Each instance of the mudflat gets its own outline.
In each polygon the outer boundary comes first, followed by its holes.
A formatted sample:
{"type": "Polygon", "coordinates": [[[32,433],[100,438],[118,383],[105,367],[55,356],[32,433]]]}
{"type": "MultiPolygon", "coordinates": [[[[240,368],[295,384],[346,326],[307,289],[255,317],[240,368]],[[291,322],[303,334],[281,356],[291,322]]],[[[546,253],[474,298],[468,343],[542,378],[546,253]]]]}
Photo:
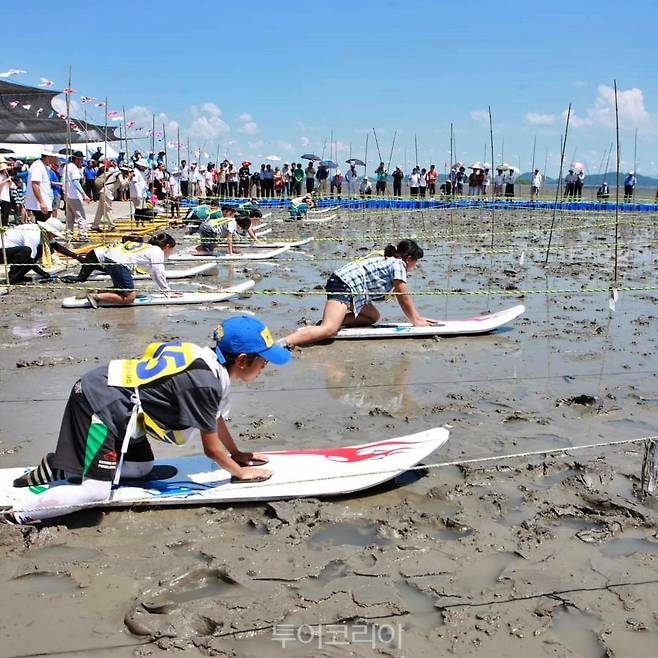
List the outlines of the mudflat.
{"type": "MultiPolygon", "coordinates": [[[[82,512],[36,528],[0,526],[0,601],[1,657],[47,654],[105,656],[213,655],[224,656],[419,656],[424,655],[646,658],[658,647],[658,500],[638,495],[642,443],[555,455],[522,457],[415,471],[368,492],[327,500],[298,500],[246,505],[82,512]]],[[[315,235],[315,240],[268,263],[222,264],[214,275],[179,285],[197,291],[254,277],[258,282],[251,295],[219,305],[71,311],[59,308],[61,298],[74,293],[64,285],[26,286],[0,298],[0,466],[31,465],[55,445],[60,420],[71,386],[82,373],[113,358],[135,356],[152,340],[182,339],[205,345],[217,323],[232,312],[254,312],[278,337],[320,318],[324,300],[320,287],[335,267],[405,236],[416,238],[427,254],[408,280],[420,312],[436,319],[470,317],[523,302],[526,314],[489,336],[387,341],[336,342],[299,350],[287,368],[268,367],[255,385],[234,388],[231,427],[240,444],[252,450],[350,445],[449,424],[452,438],[427,464],[658,435],[655,217],[620,214],[618,298],[612,311],[609,303],[614,251],[614,216],[602,213],[558,213],[548,264],[544,265],[552,212],[497,212],[492,248],[491,211],[341,211],[335,221],[311,227],[288,223],[276,225],[276,240],[315,235]]],[[[404,320],[395,300],[378,304],[384,321],[404,320]]],[[[196,453],[201,446],[193,441],[184,448],[157,447],[159,457],[196,453]]]]}

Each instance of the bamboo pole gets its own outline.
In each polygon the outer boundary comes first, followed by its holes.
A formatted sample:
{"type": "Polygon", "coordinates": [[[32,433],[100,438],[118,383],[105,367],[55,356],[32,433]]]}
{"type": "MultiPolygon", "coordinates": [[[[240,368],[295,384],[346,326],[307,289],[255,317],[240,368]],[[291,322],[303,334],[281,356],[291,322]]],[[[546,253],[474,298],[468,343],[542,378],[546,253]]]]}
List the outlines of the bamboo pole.
{"type": "MultiPolygon", "coordinates": [[[[123,118],[124,128],[124,134],[126,142],[126,156],[128,157],[129,150],[128,147],[128,134],[126,114],[125,109],[125,105],[122,105],[123,118]]],[[[130,213],[130,217],[131,229],[134,228],[134,220],[133,205],[131,200],[129,204],[130,213]]]]}
{"type": "Polygon", "coordinates": [[[558,179],[558,183],[556,189],[555,201],[550,229],[545,261],[545,266],[548,262],[556,216],[559,197],[561,186],[564,161],[564,156],[566,147],[571,109],[571,102],[568,107],[564,137],[564,139],[561,144],[561,150],[560,165],[558,179]]]}
{"type": "Polygon", "coordinates": [[[65,215],[66,233],[70,241],[72,237],[73,229],[71,229],[70,235],[68,229],[68,221],[66,221],[66,217],[68,206],[68,163],[70,162],[71,144],[70,110],[72,82],[72,66],[69,65],[68,85],[67,88],[69,91],[66,95],[66,154],[67,152],[66,163],[64,169],[64,175],[63,192],[62,197],[64,198],[65,210],[65,215]]]}
{"type": "MultiPolygon", "coordinates": [[[[491,196],[492,201],[491,208],[492,206],[491,227],[491,247],[493,250],[495,238],[495,194],[494,185],[492,185],[490,180],[491,196]]],[[[494,153],[493,130],[492,114],[490,106],[488,106],[490,129],[490,140],[491,152],[494,153]]]]}
{"type": "Polygon", "coordinates": [[[619,127],[618,99],[617,90],[617,84],[615,78],[614,83],[615,107],[616,148],[616,192],[615,215],[615,231],[614,254],[614,273],[613,280],[616,285],[618,276],[618,245],[619,223],[619,198],[620,176],[620,150],[619,127]]]}
{"type": "Polygon", "coordinates": [[[380,163],[383,162],[376,132],[374,126],[373,128],[373,133],[375,138],[376,146],[380,163]]]}

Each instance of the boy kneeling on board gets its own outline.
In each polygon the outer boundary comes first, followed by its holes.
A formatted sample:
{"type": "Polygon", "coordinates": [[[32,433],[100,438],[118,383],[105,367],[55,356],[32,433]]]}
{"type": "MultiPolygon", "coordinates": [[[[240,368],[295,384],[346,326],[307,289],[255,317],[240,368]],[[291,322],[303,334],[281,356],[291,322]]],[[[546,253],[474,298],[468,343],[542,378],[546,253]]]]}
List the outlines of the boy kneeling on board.
{"type": "Polygon", "coordinates": [[[153,469],[154,457],[148,438],[182,446],[193,430],[199,430],[205,455],[241,482],[260,482],[268,479],[272,473],[269,469],[254,467],[268,462],[263,454],[239,451],[225,423],[229,413],[231,383],[238,380],[247,383],[254,381],[268,362],[283,366],[291,359],[291,353],[274,342],[267,327],[255,318],[240,315],[221,322],[214,334],[215,346],[202,348],[190,343],[154,343],[148,346],[143,357],[137,360],[118,360],[89,372],[76,382],[71,392],[62,421],[56,451],[45,456],[37,468],[14,481],[14,487],[35,487],[58,481],[64,481],[40,494],[27,497],[24,504],[16,503],[13,509],[2,514],[2,520],[9,523],[27,523],[70,513],[87,504],[108,501],[121,476],[128,478],[143,478],[153,469]],[[81,484],[69,484],[65,478],[74,475],[83,477],[81,484]]]}
{"type": "Polygon", "coordinates": [[[262,217],[260,210],[250,210],[248,214],[239,214],[234,217],[234,212],[232,208],[230,218],[210,219],[201,224],[199,231],[201,238],[201,244],[191,253],[201,256],[212,254],[219,241],[227,240],[227,254],[231,255],[241,253],[233,248],[235,236],[248,237],[257,242],[258,239],[252,227],[252,217],[262,217]]]}
{"type": "Polygon", "coordinates": [[[307,194],[306,196],[294,198],[291,201],[291,205],[289,209],[289,218],[284,221],[286,221],[307,219],[309,209],[315,207],[315,203],[311,194],[307,194]]]}

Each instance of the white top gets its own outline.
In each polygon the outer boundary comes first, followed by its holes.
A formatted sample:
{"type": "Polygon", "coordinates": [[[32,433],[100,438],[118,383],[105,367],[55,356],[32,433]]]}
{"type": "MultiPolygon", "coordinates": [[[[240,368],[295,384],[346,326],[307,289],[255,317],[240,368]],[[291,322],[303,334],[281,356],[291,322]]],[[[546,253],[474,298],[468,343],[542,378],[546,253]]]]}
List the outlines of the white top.
{"type": "Polygon", "coordinates": [[[40,188],[41,194],[48,211],[52,211],[53,201],[53,193],[49,175],[46,167],[42,160],[40,159],[34,161],[30,167],[29,170],[25,202],[25,208],[28,210],[41,211],[39,203],[33,190],[32,183],[38,183],[40,188]]]}
{"type": "Polygon", "coordinates": [[[78,166],[74,162],[70,162],[65,166],[64,179],[66,182],[66,195],[71,199],[82,200],[83,197],[81,192],[75,184],[76,180],[81,185],[82,174],[78,166]]]}
{"type": "Polygon", "coordinates": [[[0,173],[0,200],[10,202],[11,200],[10,194],[11,178],[4,173],[0,173]]]}
{"type": "Polygon", "coordinates": [[[416,173],[417,174],[413,174],[409,175],[410,187],[419,187],[420,185],[420,175],[416,173]]]}
{"type": "Polygon", "coordinates": [[[181,169],[180,181],[187,181],[189,180],[188,167],[186,166],[181,169]]]}
{"type": "Polygon", "coordinates": [[[210,189],[213,185],[213,175],[212,171],[208,172],[208,170],[204,175],[204,179],[206,187],[210,189]]]}
{"type": "Polygon", "coordinates": [[[142,172],[135,168],[129,187],[130,191],[130,197],[135,198],[144,198],[148,189],[148,186],[145,178],[142,172]]]}
{"type": "Polygon", "coordinates": [[[31,251],[31,257],[35,258],[37,254],[37,250],[41,242],[42,235],[40,227],[36,224],[24,224],[19,226],[8,229],[5,234],[4,241],[6,248],[28,246],[31,251]]]}
{"type": "Polygon", "coordinates": [[[497,174],[494,179],[494,182],[496,186],[502,186],[504,178],[503,175],[499,174],[497,174]]]}
{"type": "Polygon", "coordinates": [[[170,176],[169,180],[168,178],[169,193],[171,197],[180,197],[180,186],[179,181],[177,176],[170,176]]]}
{"type": "Polygon", "coordinates": [[[532,179],[531,183],[532,187],[537,187],[537,188],[541,187],[542,182],[543,178],[541,173],[537,173],[532,175],[532,179]]]}
{"type": "Polygon", "coordinates": [[[504,180],[506,184],[514,184],[516,177],[517,176],[513,173],[509,173],[504,176],[504,180]]]}
{"type": "Polygon", "coordinates": [[[162,290],[170,290],[166,278],[164,266],[164,252],[160,247],[143,243],[127,242],[109,249],[105,254],[105,258],[133,269],[136,267],[146,270],[152,278],[162,290]]]}
{"type": "Polygon", "coordinates": [[[426,174],[421,174],[423,173],[419,174],[419,181],[420,187],[426,187],[427,185],[427,179],[426,174]]]}

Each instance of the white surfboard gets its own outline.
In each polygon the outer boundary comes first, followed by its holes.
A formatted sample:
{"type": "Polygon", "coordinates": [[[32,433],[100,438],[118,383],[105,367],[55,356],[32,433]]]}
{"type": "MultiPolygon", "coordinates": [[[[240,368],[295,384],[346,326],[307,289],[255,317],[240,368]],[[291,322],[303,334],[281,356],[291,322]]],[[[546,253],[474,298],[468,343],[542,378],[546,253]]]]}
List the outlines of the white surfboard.
{"type": "Polygon", "coordinates": [[[335,214],[334,215],[314,217],[309,216],[301,221],[305,223],[325,223],[334,219],[339,215],[335,214]]]}
{"type": "MultiPolygon", "coordinates": [[[[255,281],[249,279],[240,284],[210,292],[183,292],[180,296],[168,297],[162,293],[146,293],[138,294],[134,302],[129,305],[104,302],[99,302],[99,307],[110,308],[125,308],[142,306],[195,304],[210,303],[228,300],[250,289],[255,285],[255,281]]],[[[62,302],[62,308],[92,308],[87,298],[79,298],[72,296],[65,298],[62,302]]]]}
{"type": "Polygon", "coordinates": [[[518,305],[496,313],[458,320],[448,320],[440,322],[436,325],[424,327],[415,327],[409,323],[389,324],[376,324],[369,327],[340,329],[336,337],[338,339],[404,338],[410,337],[452,335],[474,335],[488,333],[512,321],[521,315],[525,310],[524,305],[518,305]]]}
{"type": "MultiPolygon", "coordinates": [[[[303,246],[314,240],[314,237],[310,237],[306,238],[293,241],[267,241],[257,242],[249,241],[249,248],[268,249],[274,249],[284,247],[286,246],[292,248],[303,246]]],[[[241,242],[241,245],[246,243],[241,242]]]]}
{"type": "MultiPolygon", "coordinates": [[[[176,470],[168,479],[154,480],[122,481],[110,500],[97,506],[132,506],[193,505],[275,500],[314,496],[335,496],[366,489],[392,479],[423,460],[448,441],[449,433],[446,428],[435,428],[419,433],[354,446],[323,449],[291,450],[265,453],[269,459],[267,467],[275,472],[268,481],[256,483],[232,482],[230,474],[204,455],[157,461],[155,471],[176,470]]],[[[0,469],[0,506],[19,506],[41,494],[26,488],[13,488],[13,480],[32,469],[26,468],[0,469]]]]}
{"type": "MultiPolygon", "coordinates": [[[[165,271],[166,277],[169,280],[189,278],[206,273],[215,268],[217,263],[201,263],[198,265],[181,269],[169,269],[165,271]]],[[[102,281],[111,279],[109,275],[97,272],[89,277],[88,281],[102,281]]],[[[131,275],[134,281],[151,279],[150,274],[144,274],[140,273],[131,275]]]]}
{"type": "Polygon", "coordinates": [[[284,246],[268,250],[260,250],[253,252],[245,252],[230,255],[221,252],[212,254],[200,255],[193,255],[190,251],[169,256],[169,261],[189,261],[212,262],[237,261],[246,260],[264,260],[273,258],[289,250],[290,246],[284,246]]]}
{"type": "Polygon", "coordinates": [[[335,212],[335,211],[340,209],[340,205],[336,205],[330,207],[314,210],[309,211],[309,216],[312,216],[331,212],[335,212]]]}

